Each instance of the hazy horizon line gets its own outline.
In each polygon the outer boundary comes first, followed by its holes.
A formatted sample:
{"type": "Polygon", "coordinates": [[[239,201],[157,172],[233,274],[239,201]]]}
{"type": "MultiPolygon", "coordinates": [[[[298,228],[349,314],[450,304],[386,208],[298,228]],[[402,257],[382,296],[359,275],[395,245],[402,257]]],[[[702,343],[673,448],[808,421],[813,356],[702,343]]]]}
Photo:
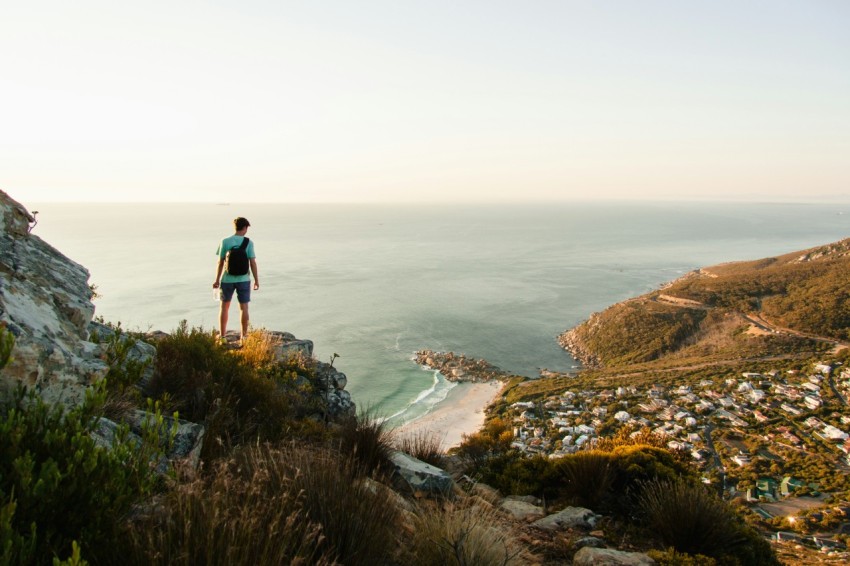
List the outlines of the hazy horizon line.
{"type": "Polygon", "coordinates": [[[789,199],[742,198],[735,199],[729,198],[585,198],[518,200],[464,200],[442,199],[412,200],[275,200],[240,201],[184,200],[176,201],[162,200],[32,200],[33,204],[108,205],[134,205],[145,204],[229,206],[234,205],[305,205],[378,206],[382,205],[395,206],[449,205],[466,206],[472,205],[483,206],[509,206],[574,204],[578,203],[589,204],[611,204],[620,203],[643,204],[707,203],[720,204],[766,204],[770,205],[831,204],[839,205],[850,204],[850,196],[837,198],[833,197],[789,199]]]}

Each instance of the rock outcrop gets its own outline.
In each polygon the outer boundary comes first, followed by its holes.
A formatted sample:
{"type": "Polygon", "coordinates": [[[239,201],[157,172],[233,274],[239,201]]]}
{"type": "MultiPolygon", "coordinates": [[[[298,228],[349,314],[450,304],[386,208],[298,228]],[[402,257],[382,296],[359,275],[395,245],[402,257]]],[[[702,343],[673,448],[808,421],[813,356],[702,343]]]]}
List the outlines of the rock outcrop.
{"type": "Polygon", "coordinates": [[[400,491],[419,497],[446,496],[451,492],[454,486],[454,482],[452,478],[446,471],[419,460],[410,455],[403,452],[396,451],[391,456],[391,460],[395,467],[393,475],[394,484],[400,491]]]}
{"type": "Polygon", "coordinates": [[[83,400],[85,388],[106,375],[107,365],[99,358],[100,348],[89,341],[89,325],[95,312],[91,300],[92,292],[88,284],[89,272],[29,231],[35,219],[23,206],[0,190],[0,317],[0,321],[15,336],[16,342],[11,363],[3,369],[3,377],[7,384],[21,383],[36,390],[48,401],[75,404],[83,400]]]}
{"type": "Polygon", "coordinates": [[[522,498],[514,496],[508,496],[499,504],[499,508],[507,513],[514,518],[520,521],[530,522],[542,518],[545,514],[543,508],[522,498]]]}
{"type": "MultiPolygon", "coordinates": [[[[563,332],[557,339],[559,344],[584,366],[588,368],[598,368],[602,366],[601,359],[589,349],[579,335],[578,327],[563,332]]],[[[592,313],[589,318],[586,324],[590,326],[598,325],[600,320],[599,313],[592,313]]]]}
{"type": "Polygon", "coordinates": [[[414,359],[418,364],[437,370],[449,381],[458,382],[485,382],[500,379],[507,376],[506,372],[484,360],[466,357],[465,355],[452,352],[438,352],[431,350],[424,350],[416,352],[414,359]]]}

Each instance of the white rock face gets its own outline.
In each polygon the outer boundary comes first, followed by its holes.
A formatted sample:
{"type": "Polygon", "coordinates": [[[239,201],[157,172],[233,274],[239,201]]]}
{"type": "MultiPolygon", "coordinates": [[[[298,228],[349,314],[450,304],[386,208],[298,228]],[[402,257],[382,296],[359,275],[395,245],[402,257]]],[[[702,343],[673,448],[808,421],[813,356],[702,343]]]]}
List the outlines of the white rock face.
{"type": "Polygon", "coordinates": [[[100,348],[88,341],[88,325],[95,312],[88,283],[89,273],[85,268],[69,259],[37,236],[29,233],[29,227],[34,218],[24,207],[0,190],[0,320],[16,337],[11,363],[0,373],[4,385],[23,384],[38,391],[45,400],[74,404],[82,401],[85,387],[105,375],[108,366],[98,357],[100,348]]]}

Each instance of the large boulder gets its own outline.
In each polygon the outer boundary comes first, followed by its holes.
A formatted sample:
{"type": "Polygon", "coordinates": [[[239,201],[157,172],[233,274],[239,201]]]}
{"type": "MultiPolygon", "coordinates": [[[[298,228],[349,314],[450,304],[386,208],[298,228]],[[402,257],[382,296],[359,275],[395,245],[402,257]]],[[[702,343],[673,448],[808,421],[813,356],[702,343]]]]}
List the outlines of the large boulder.
{"type": "Polygon", "coordinates": [[[400,490],[414,495],[418,497],[441,496],[446,496],[451,493],[454,483],[452,478],[448,473],[441,469],[421,461],[403,452],[397,451],[391,455],[391,460],[395,467],[393,475],[393,483],[400,490]]]}
{"type": "Polygon", "coordinates": [[[271,343],[275,350],[275,356],[278,361],[284,361],[291,356],[296,355],[301,355],[309,360],[312,356],[314,346],[312,340],[299,340],[292,334],[288,332],[276,331],[266,331],[271,343]]]}
{"type": "Polygon", "coordinates": [[[499,507],[516,519],[522,521],[534,521],[544,516],[543,508],[530,502],[526,498],[522,497],[508,496],[500,503],[499,507]]]}
{"type": "Polygon", "coordinates": [[[587,546],[578,550],[573,559],[573,566],[653,566],[657,563],[651,558],[645,554],[641,553],[633,553],[609,549],[594,548],[587,546]]]}
{"type": "Polygon", "coordinates": [[[45,400],[73,405],[83,401],[85,388],[105,375],[108,368],[100,358],[101,348],[89,341],[88,325],[94,314],[88,271],[30,232],[35,217],[4,192],[0,192],[0,320],[16,338],[12,361],[2,371],[2,381],[7,386],[21,384],[38,391],[45,400]]]}

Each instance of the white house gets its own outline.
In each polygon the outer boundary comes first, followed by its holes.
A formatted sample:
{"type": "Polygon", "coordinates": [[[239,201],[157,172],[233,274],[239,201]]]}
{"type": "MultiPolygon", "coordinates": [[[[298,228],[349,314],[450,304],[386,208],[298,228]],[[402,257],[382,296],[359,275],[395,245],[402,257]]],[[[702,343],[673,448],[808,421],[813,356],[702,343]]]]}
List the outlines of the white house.
{"type": "Polygon", "coordinates": [[[823,429],[823,435],[832,440],[838,440],[842,441],[847,440],[850,436],[839,429],[831,425],[826,425],[823,429]]]}

